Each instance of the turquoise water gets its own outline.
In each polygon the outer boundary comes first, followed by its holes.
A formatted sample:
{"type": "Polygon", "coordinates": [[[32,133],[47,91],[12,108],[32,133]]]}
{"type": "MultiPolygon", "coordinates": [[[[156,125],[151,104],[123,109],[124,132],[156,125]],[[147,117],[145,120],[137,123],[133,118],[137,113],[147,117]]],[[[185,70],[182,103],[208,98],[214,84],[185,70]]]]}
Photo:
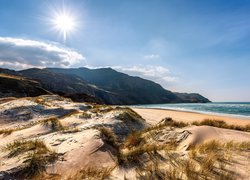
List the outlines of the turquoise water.
{"type": "Polygon", "coordinates": [[[245,117],[250,119],[250,102],[221,102],[216,103],[202,103],[192,104],[188,103],[174,104],[161,104],[141,105],[137,105],[132,107],[154,108],[167,109],[174,110],[178,110],[187,111],[204,113],[209,114],[220,114],[225,115],[238,116],[245,117]]]}

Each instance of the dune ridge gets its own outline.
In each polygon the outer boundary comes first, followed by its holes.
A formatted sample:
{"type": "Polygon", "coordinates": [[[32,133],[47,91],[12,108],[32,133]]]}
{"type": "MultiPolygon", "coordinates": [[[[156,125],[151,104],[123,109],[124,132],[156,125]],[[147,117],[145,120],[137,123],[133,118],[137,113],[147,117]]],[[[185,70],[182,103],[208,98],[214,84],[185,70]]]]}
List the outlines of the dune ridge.
{"type": "MultiPolygon", "coordinates": [[[[213,179],[222,178],[249,179],[250,133],[236,130],[214,127],[200,124],[199,127],[191,123],[195,121],[202,121],[204,117],[196,114],[192,119],[190,114],[172,114],[166,111],[143,109],[132,109],[125,107],[98,105],[90,103],[77,103],[65,98],[55,95],[44,95],[30,98],[10,98],[0,103],[0,118],[1,122],[0,135],[0,178],[11,179],[87,179],[172,179],[197,179],[204,178],[213,179]]],[[[247,125],[246,121],[236,120],[241,125],[247,125]]],[[[233,123],[232,119],[227,123],[233,123]]]]}

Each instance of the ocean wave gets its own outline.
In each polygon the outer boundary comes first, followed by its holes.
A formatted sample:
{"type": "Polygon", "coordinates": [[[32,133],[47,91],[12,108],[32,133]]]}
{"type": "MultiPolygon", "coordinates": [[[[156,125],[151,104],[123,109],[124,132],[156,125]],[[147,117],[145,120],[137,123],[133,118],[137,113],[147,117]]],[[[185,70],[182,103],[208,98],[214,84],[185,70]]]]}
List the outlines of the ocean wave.
{"type": "Polygon", "coordinates": [[[166,109],[173,110],[184,111],[201,113],[206,114],[213,114],[226,116],[237,117],[248,119],[250,119],[250,103],[208,103],[204,104],[199,103],[195,104],[165,104],[137,105],[132,107],[151,108],[166,109]]]}

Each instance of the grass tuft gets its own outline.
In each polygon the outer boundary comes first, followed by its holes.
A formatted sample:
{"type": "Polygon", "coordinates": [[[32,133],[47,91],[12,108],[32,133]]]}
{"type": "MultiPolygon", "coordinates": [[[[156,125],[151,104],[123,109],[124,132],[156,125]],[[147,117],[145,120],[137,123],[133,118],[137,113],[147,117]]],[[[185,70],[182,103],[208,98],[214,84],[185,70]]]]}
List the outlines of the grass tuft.
{"type": "Polygon", "coordinates": [[[137,131],[133,131],[132,133],[128,135],[123,144],[124,144],[124,148],[131,148],[137,146],[138,146],[143,143],[145,142],[143,138],[141,136],[142,133],[137,131]]]}
{"type": "Polygon", "coordinates": [[[56,152],[50,150],[45,144],[43,141],[37,140],[21,140],[17,141],[12,142],[14,143],[7,144],[4,148],[5,151],[10,151],[8,155],[9,158],[15,157],[20,155],[25,154],[23,165],[21,168],[20,173],[21,175],[26,177],[29,178],[33,177],[45,171],[46,167],[47,164],[52,163],[58,158],[58,156],[56,152]]]}
{"type": "Polygon", "coordinates": [[[71,116],[77,114],[79,114],[79,110],[73,110],[68,113],[59,117],[61,119],[63,119],[71,116]]]}
{"type": "Polygon", "coordinates": [[[92,117],[91,114],[90,114],[86,112],[83,112],[78,116],[83,119],[88,119],[92,117]]]}
{"type": "Polygon", "coordinates": [[[85,169],[81,170],[75,174],[67,178],[67,180],[80,180],[84,179],[93,180],[101,180],[108,179],[112,170],[112,168],[105,168],[101,169],[87,168],[89,169],[85,169]]]}
{"type": "Polygon", "coordinates": [[[104,137],[104,141],[108,144],[115,148],[117,151],[119,147],[118,141],[116,136],[111,130],[107,128],[101,127],[102,128],[98,128],[98,129],[102,134],[104,137]]]}
{"type": "Polygon", "coordinates": [[[45,171],[46,171],[46,165],[52,163],[56,161],[58,157],[58,154],[53,151],[48,151],[50,150],[45,151],[40,149],[30,153],[25,157],[24,164],[23,168],[21,172],[26,177],[31,178],[41,174],[45,171]]]}
{"type": "Polygon", "coordinates": [[[12,134],[15,130],[16,129],[1,129],[0,131],[0,135],[3,134],[5,136],[12,134]]]}
{"type": "Polygon", "coordinates": [[[101,113],[107,113],[114,110],[116,108],[111,107],[113,106],[103,105],[96,105],[94,106],[93,107],[93,108],[89,110],[90,112],[98,114],[101,113]]]}
{"type": "Polygon", "coordinates": [[[190,124],[187,123],[175,121],[171,118],[169,117],[164,118],[163,121],[162,119],[160,123],[166,126],[168,126],[180,128],[188,126],[190,124]]]}
{"type": "Polygon", "coordinates": [[[250,124],[249,124],[245,126],[234,125],[230,125],[223,121],[219,120],[203,119],[205,120],[198,122],[200,121],[195,121],[191,124],[193,125],[200,126],[204,125],[216,127],[221,128],[230,129],[242,131],[250,132],[250,124]]]}
{"type": "Polygon", "coordinates": [[[7,144],[3,149],[7,151],[10,151],[8,155],[9,158],[17,156],[26,152],[35,150],[39,149],[40,151],[44,151],[48,150],[48,149],[44,143],[42,141],[38,140],[33,140],[35,141],[29,140],[18,140],[20,141],[15,141],[12,143],[7,144]]]}
{"type": "Polygon", "coordinates": [[[64,130],[63,128],[62,133],[74,133],[81,132],[81,129],[76,127],[71,128],[69,127],[65,128],[64,126],[64,130]]]}
{"type": "Polygon", "coordinates": [[[136,123],[141,123],[145,121],[141,116],[130,108],[124,107],[117,107],[115,110],[122,112],[118,114],[115,118],[126,122],[128,121],[136,123]]]}
{"type": "Polygon", "coordinates": [[[58,118],[52,117],[50,118],[49,118],[45,120],[42,121],[42,124],[45,126],[50,127],[52,131],[59,131],[64,129],[63,125],[61,124],[60,120],[56,119],[58,118]]]}

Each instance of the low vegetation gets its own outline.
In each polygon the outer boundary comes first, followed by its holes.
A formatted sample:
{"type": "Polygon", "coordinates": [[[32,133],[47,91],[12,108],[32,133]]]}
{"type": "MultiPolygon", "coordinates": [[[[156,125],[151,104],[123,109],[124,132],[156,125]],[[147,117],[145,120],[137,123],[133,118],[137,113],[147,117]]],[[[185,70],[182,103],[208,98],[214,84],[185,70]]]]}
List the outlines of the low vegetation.
{"type": "Polygon", "coordinates": [[[52,151],[36,151],[28,154],[25,158],[23,167],[20,173],[29,178],[34,177],[40,175],[44,172],[46,171],[46,167],[47,165],[55,162],[58,158],[58,154],[52,151]]]}
{"type": "Polygon", "coordinates": [[[6,145],[3,149],[5,151],[9,151],[8,157],[10,158],[22,155],[24,158],[23,164],[20,170],[20,176],[22,176],[30,178],[40,174],[45,171],[46,167],[47,164],[52,163],[58,158],[58,156],[56,152],[50,150],[44,143],[43,141],[37,140],[22,140],[18,141],[15,141],[12,143],[6,145]]]}
{"type": "Polygon", "coordinates": [[[50,127],[52,131],[59,131],[64,129],[63,125],[61,124],[60,120],[56,119],[58,118],[53,117],[52,118],[48,118],[48,119],[42,121],[42,124],[45,126],[50,127]]]}
{"type": "Polygon", "coordinates": [[[16,129],[1,129],[0,131],[0,135],[4,134],[2,135],[6,136],[12,134],[15,130],[16,129]]]}
{"type": "Polygon", "coordinates": [[[79,118],[86,119],[88,119],[92,117],[91,114],[90,114],[86,112],[82,112],[79,116],[79,118]]]}
{"type": "Polygon", "coordinates": [[[81,113],[78,111],[80,110],[74,110],[70,111],[70,112],[59,117],[61,119],[63,119],[69,117],[73,115],[81,113]]]}
{"type": "Polygon", "coordinates": [[[117,150],[119,149],[119,146],[118,141],[116,136],[111,130],[107,128],[102,127],[97,129],[102,133],[103,137],[104,136],[103,138],[105,142],[113,147],[117,150]]]}
{"type": "Polygon", "coordinates": [[[45,98],[40,96],[37,97],[32,98],[32,100],[36,103],[41,105],[50,107],[51,106],[47,103],[45,98]]]}
{"type": "Polygon", "coordinates": [[[67,178],[67,180],[81,180],[85,179],[92,180],[101,180],[108,179],[108,177],[109,177],[112,170],[111,168],[96,169],[94,168],[87,168],[89,169],[84,169],[67,178]]]}
{"type": "Polygon", "coordinates": [[[3,134],[5,136],[9,135],[16,131],[18,131],[29,128],[40,123],[45,126],[49,126],[52,130],[52,131],[56,131],[63,130],[64,128],[61,123],[60,120],[55,117],[50,117],[50,118],[43,120],[35,121],[37,122],[32,121],[24,125],[12,128],[4,129],[0,129],[0,135],[3,134]]]}
{"type": "Polygon", "coordinates": [[[111,106],[105,105],[94,105],[92,109],[89,110],[90,112],[98,114],[101,113],[107,113],[114,110],[115,108],[111,106]]]}
{"type": "Polygon", "coordinates": [[[29,151],[38,150],[36,149],[43,150],[47,150],[47,148],[45,144],[41,141],[37,140],[26,140],[28,141],[22,140],[18,140],[20,141],[15,141],[12,143],[6,145],[2,150],[9,151],[8,158],[14,157],[29,151]]]}
{"type": "Polygon", "coordinates": [[[250,124],[249,124],[245,126],[234,125],[230,125],[223,121],[219,120],[204,119],[203,121],[196,121],[191,124],[194,125],[201,126],[203,125],[212,126],[220,128],[231,129],[235,130],[244,131],[250,132],[250,124]]]}
{"type": "Polygon", "coordinates": [[[124,148],[126,148],[130,149],[130,148],[138,146],[145,142],[144,138],[141,137],[143,133],[142,131],[133,131],[132,133],[128,135],[123,144],[124,148]]]}
{"type": "Polygon", "coordinates": [[[114,110],[120,112],[113,118],[121,120],[125,122],[131,122],[135,123],[140,124],[144,123],[145,121],[140,115],[131,109],[129,108],[118,107],[114,110]]]}
{"type": "MultiPolygon", "coordinates": [[[[186,154],[182,154],[176,150],[179,141],[170,138],[178,136],[173,133],[180,133],[172,130],[175,128],[182,128],[191,125],[187,123],[175,121],[172,118],[166,117],[156,125],[145,128],[141,130],[133,131],[127,136],[121,137],[113,132],[111,128],[100,127],[98,123],[96,127],[91,126],[90,128],[95,128],[99,130],[104,142],[113,148],[112,153],[117,163],[117,166],[136,169],[138,179],[234,179],[234,172],[230,171],[233,163],[233,157],[237,152],[237,155],[243,152],[250,152],[250,142],[234,142],[232,141],[223,143],[218,141],[212,141],[198,145],[189,147],[186,154]]],[[[58,158],[58,154],[48,148],[44,142],[39,140],[18,140],[6,145],[2,150],[8,152],[7,158],[13,158],[17,157],[24,160],[21,168],[20,166],[20,175],[28,179],[42,175],[46,170],[46,166],[55,162],[58,158]]],[[[115,111],[116,116],[115,118],[123,121],[143,124],[143,118],[130,108],[122,107],[115,107],[102,105],[98,105],[86,112],[82,112],[75,110],[67,114],[60,117],[53,117],[35,122],[31,122],[24,126],[11,129],[4,129],[0,130],[0,134],[8,135],[15,131],[23,129],[40,123],[44,126],[49,127],[53,132],[58,131],[62,133],[76,133],[84,130],[76,127],[64,127],[59,119],[62,119],[77,114],[81,118],[88,119],[95,113],[107,113],[111,111],[115,111]]],[[[80,170],[68,178],[69,180],[78,179],[107,179],[113,169],[105,168],[98,169],[94,168],[89,168],[80,170]]],[[[192,125],[200,126],[205,125],[223,128],[245,131],[250,131],[250,125],[246,126],[242,126],[230,125],[223,121],[205,119],[200,122],[193,122],[192,125]]],[[[45,102],[37,98],[36,102],[42,104],[45,102]]]]}
{"type": "Polygon", "coordinates": [[[12,134],[13,132],[22,130],[30,127],[39,123],[40,122],[30,122],[30,123],[20,126],[12,128],[5,129],[1,129],[0,131],[0,135],[3,134],[5,136],[12,134]]]}
{"type": "Polygon", "coordinates": [[[166,151],[166,158],[163,162],[157,161],[152,160],[142,166],[137,168],[137,178],[140,179],[235,179],[235,173],[231,170],[232,168],[233,159],[234,155],[244,152],[244,151],[249,152],[250,148],[250,142],[241,142],[243,143],[233,142],[234,141],[224,143],[217,141],[212,141],[192,147],[189,151],[189,157],[183,157],[176,153],[172,152],[166,151]],[[235,152],[235,150],[238,151],[240,152],[235,152]]]}
{"type": "Polygon", "coordinates": [[[74,133],[81,132],[81,129],[76,127],[71,127],[73,128],[69,127],[64,127],[64,129],[60,132],[65,133],[74,133]]]}

